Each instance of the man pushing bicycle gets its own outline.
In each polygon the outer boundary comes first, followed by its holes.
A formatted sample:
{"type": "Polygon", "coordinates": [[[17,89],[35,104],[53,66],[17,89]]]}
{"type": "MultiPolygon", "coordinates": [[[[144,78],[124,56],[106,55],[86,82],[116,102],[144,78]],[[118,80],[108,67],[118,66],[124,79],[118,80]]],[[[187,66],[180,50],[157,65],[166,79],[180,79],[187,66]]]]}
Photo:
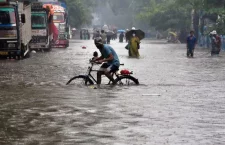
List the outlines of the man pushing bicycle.
{"type": "Polygon", "coordinates": [[[101,83],[101,75],[103,75],[103,74],[111,81],[115,84],[115,82],[111,73],[116,72],[118,69],[119,71],[120,62],[117,54],[111,46],[104,44],[101,38],[102,37],[99,37],[95,38],[94,42],[96,46],[99,50],[101,54],[102,55],[94,60],[95,61],[99,63],[103,63],[99,70],[98,69],[97,76],[97,84],[100,85],[101,83]]]}

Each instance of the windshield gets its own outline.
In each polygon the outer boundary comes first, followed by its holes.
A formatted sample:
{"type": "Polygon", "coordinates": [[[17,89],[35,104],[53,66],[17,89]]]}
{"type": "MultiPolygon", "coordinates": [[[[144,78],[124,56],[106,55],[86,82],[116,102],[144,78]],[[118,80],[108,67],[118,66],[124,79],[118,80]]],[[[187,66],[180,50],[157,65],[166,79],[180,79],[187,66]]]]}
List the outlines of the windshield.
{"type": "Polygon", "coordinates": [[[46,26],[46,14],[44,13],[32,13],[31,18],[32,24],[32,28],[45,28],[46,26]]]}
{"type": "Polygon", "coordinates": [[[16,24],[16,22],[14,8],[2,8],[4,7],[0,8],[0,26],[3,25],[16,24]]]}
{"type": "Polygon", "coordinates": [[[54,23],[63,23],[64,21],[64,13],[54,13],[53,20],[54,23]]]}

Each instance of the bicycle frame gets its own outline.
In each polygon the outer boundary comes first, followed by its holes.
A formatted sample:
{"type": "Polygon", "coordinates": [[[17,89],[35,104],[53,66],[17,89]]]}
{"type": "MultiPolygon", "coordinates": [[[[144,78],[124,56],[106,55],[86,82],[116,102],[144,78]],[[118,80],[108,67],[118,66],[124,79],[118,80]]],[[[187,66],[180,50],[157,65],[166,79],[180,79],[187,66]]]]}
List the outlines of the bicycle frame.
{"type": "MultiPolygon", "coordinates": [[[[87,76],[91,79],[97,84],[97,80],[92,76],[91,72],[98,72],[98,70],[93,70],[94,63],[91,63],[91,66],[88,67],[87,75],[85,76],[87,76]]],[[[116,72],[115,72],[111,74],[113,75],[111,76],[116,76],[118,79],[119,75],[120,74],[116,74],[116,72]]],[[[112,83],[111,82],[110,79],[108,84],[112,83]]],[[[123,64],[122,63],[122,65],[123,65],[123,64]]]]}
{"type": "MultiPolygon", "coordinates": [[[[78,78],[79,79],[84,79],[85,83],[86,86],[88,81],[91,85],[93,84],[97,84],[97,81],[94,76],[90,73],[94,71],[96,72],[100,71],[98,70],[93,69],[93,66],[96,64],[101,64],[99,63],[91,63],[91,66],[88,67],[86,75],[81,75],[75,76],[68,81],[67,84],[67,85],[72,81],[78,78]]],[[[128,79],[129,80],[130,80],[136,84],[139,84],[138,79],[134,78],[131,74],[133,74],[133,72],[127,73],[121,71],[121,74],[118,73],[119,69],[115,72],[110,73],[115,80],[115,82],[123,85],[124,84],[121,80],[127,79],[126,80],[126,84],[128,79]],[[116,75],[116,79],[115,77],[116,75]]],[[[110,79],[108,85],[112,84],[111,83],[110,79]]],[[[125,64],[121,64],[119,65],[123,65],[125,64]]]]}
{"type": "Polygon", "coordinates": [[[94,70],[92,69],[94,65],[95,64],[91,63],[91,66],[88,67],[87,76],[90,77],[97,85],[97,80],[92,76],[91,72],[94,72],[92,71],[96,72],[99,70],[94,70]]]}

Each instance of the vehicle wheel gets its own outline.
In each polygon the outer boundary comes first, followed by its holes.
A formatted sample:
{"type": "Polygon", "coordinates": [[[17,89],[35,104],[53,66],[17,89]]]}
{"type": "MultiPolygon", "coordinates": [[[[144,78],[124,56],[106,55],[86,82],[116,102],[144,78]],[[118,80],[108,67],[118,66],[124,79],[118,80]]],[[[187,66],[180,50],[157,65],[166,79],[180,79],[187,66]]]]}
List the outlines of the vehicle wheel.
{"type": "Polygon", "coordinates": [[[139,85],[139,83],[138,79],[134,78],[133,76],[127,75],[123,75],[119,77],[115,80],[115,83],[118,85],[125,85],[123,86],[129,85],[127,86],[135,85],[139,85]]]}
{"type": "Polygon", "coordinates": [[[89,85],[93,85],[94,84],[92,80],[87,76],[83,75],[79,75],[81,76],[76,76],[70,79],[66,84],[67,85],[71,84],[75,84],[80,85],[78,84],[89,85]]]}

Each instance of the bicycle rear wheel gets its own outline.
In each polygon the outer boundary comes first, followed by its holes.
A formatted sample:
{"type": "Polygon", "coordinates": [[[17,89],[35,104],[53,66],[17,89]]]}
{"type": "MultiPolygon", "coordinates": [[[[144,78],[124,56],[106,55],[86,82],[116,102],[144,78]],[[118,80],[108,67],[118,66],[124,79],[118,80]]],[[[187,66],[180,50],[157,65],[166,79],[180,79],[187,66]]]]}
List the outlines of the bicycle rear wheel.
{"type": "Polygon", "coordinates": [[[80,85],[78,84],[87,85],[93,85],[94,83],[93,82],[88,76],[84,75],[78,75],[80,76],[76,76],[70,79],[66,84],[67,85],[71,84],[75,84],[80,85]]]}
{"type": "Polygon", "coordinates": [[[115,80],[115,82],[117,85],[121,85],[126,86],[126,85],[130,86],[135,85],[139,85],[139,83],[138,79],[137,79],[130,75],[123,75],[119,77],[115,80]]]}

